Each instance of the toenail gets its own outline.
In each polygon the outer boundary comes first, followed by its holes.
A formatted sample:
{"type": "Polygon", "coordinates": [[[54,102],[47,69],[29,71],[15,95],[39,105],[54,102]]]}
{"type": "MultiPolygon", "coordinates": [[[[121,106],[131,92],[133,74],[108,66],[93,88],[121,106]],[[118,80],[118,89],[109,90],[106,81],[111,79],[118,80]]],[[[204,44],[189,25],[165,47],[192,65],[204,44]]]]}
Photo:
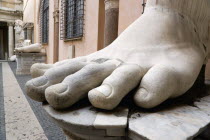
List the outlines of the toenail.
{"type": "Polygon", "coordinates": [[[65,92],[68,88],[67,84],[63,83],[59,83],[61,84],[57,84],[56,87],[56,91],[57,93],[61,93],[65,92]]]}
{"type": "Polygon", "coordinates": [[[42,76],[37,78],[33,80],[32,81],[33,85],[36,86],[36,87],[45,85],[47,82],[47,78],[44,76],[42,76]]]}
{"type": "Polygon", "coordinates": [[[141,88],[140,94],[141,98],[145,99],[145,97],[146,99],[148,95],[149,95],[147,90],[145,88],[141,88]]]}
{"type": "Polygon", "coordinates": [[[95,89],[97,90],[97,91],[101,93],[105,96],[107,97],[111,95],[112,89],[109,85],[103,85],[95,89]]]}

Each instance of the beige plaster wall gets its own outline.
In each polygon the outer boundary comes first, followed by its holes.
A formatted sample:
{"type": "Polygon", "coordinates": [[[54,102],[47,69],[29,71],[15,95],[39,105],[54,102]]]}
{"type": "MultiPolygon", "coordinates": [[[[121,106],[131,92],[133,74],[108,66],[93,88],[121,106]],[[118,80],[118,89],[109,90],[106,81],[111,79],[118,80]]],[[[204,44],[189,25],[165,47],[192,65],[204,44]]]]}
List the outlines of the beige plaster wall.
{"type": "MultiPolygon", "coordinates": [[[[70,58],[72,56],[68,56],[72,53],[70,48],[68,47],[74,45],[75,47],[75,55],[76,57],[81,56],[83,56],[94,52],[97,51],[98,45],[98,27],[99,7],[99,0],[86,0],[85,3],[85,7],[84,26],[84,38],[83,36],[82,40],[68,41],[59,40],[59,60],[70,58]]],[[[52,57],[50,57],[48,62],[52,62],[52,57]]]]}
{"type": "Polygon", "coordinates": [[[24,0],[23,11],[24,9],[23,14],[24,12],[23,17],[23,21],[26,22],[30,22],[34,23],[34,18],[35,12],[34,14],[35,8],[35,6],[36,0],[28,0],[28,3],[27,0],[24,0]]]}
{"type": "Polygon", "coordinates": [[[39,41],[39,24],[38,20],[39,10],[39,4],[41,0],[28,0],[28,2],[27,4],[27,0],[24,0],[23,3],[24,10],[23,13],[23,21],[26,22],[30,22],[34,23],[34,43],[40,42],[39,41]]]}
{"type": "Polygon", "coordinates": [[[142,0],[120,0],[119,3],[119,21],[118,30],[118,34],[121,34],[122,32],[123,31],[132,23],[139,17],[141,16],[143,8],[142,5],[142,0]]]}
{"type": "Polygon", "coordinates": [[[34,0],[34,5],[35,3],[34,8],[34,42],[37,43],[39,42],[39,14],[40,6],[39,8],[40,2],[42,0],[34,0]]]}

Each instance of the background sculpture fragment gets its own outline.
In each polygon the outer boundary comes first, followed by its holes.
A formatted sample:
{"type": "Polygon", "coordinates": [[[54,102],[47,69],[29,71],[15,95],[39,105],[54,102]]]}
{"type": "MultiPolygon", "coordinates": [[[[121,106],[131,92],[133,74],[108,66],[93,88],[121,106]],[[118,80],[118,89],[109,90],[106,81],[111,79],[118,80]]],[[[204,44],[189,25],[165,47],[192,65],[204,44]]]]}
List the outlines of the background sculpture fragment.
{"type": "Polygon", "coordinates": [[[148,0],[145,13],[124,31],[114,42],[104,49],[84,57],[71,60],[67,60],[51,65],[41,65],[37,64],[33,66],[31,71],[37,73],[32,75],[38,76],[27,83],[26,88],[29,96],[38,101],[44,101],[45,99],[55,108],[67,108],[73,104],[68,104],[69,100],[73,100],[75,98],[80,99],[88,96],[93,106],[103,109],[111,110],[116,107],[122,98],[131,91],[134,87],[138,86],[134,99],[136,105],[146,108],[153,108],[169,98],[174,98],[183,94],[193,85],[200,71],[202,66],[206,61],[209,51],[209,35],[210,7],[209,0],[190,0],[192,1],[178,0],[174,1],[170,0],[148,0]],[[108,65],[112,68],[113,63],[115,68],[111,74],[108,74],[101,82],[101,77],[96,76],[94,81],[90,80],[92,75],[103,72],[100,68],[103,65],[108,65]],[[72,71],[76,68],[71,67],[74,61],[85,64],[81,68],[70,74],[63,71],[72,71]],[[64,78],[56,82],[56,79],[62,76],[64,78]],[[120,99],[117,103],[115,99],[120,99]],[[49,70],[45,69],[49,66],[49,70]],[[84,76],[88,78],[83,79],[84,76]],[[102,85],[99,84],[103,81],[102,85]]]}
{"type": "Polygon", "coordinates": [[[25,46],[18,48],[15,49],[16,52],[29,53],[40,53],[41,52],[43,47],[42,46],[40,43],[37,43],[33,44],[25,46]]]}
{"type": "Polygon", "coordinates": [[[22,20],[16,20],[15,23],[15,28],[14,26],[15,32],[15,39],[16,37],[15,42],[15,48],[18,48],[23,46],[24,39],[24,35],[23,26],[24,24],[22,20]]]}

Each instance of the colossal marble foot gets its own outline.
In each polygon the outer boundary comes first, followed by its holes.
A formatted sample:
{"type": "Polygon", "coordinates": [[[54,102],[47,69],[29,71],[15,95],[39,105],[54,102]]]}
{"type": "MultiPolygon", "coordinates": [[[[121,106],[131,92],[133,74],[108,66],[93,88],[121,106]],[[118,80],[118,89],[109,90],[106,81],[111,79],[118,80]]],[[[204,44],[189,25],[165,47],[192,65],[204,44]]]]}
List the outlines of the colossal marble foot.
{"type": "MultiPolygon", "coordinates": [[[[29,81],[26,85],[28,95],[34,100],[41,101],[47,100],[52,107],[60,109],[69,107],[81,99],[87,96],[93,106],[98,108],[110,110],[116,107],[125,96],[133,89],[137,87],[137,90],[134,96],[134,101],[138,107],[151,108],[156,106],[168,99],[177,97],[185,93],[194,83],[200,71],[202,66],[207,58],[209,47],[207,42],[209,42],[208,24],[210,20],[210,4],[209,0],[193,0],[189,1],[181,0],[148,0],[144,14],[131,25],[109,46],[99,51],[84,57],[85,61],[79,61],[75,62],[78,58],[61,62],[57,64],[42,66],[48,68],[38,69],[43,72],[37,72],[39,77],[29,81]]],[[[38,68],[38,65],[31,69],[38,68]]]]}

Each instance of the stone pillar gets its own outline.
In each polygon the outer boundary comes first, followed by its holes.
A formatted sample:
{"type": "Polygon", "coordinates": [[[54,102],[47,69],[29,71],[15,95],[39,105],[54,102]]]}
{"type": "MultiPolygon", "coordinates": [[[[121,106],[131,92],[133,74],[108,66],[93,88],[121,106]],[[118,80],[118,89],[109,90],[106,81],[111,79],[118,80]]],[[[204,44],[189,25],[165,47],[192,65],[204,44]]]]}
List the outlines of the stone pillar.
{"type": "Polygon", "coordinates": [[[10,56],[14,55],[14,26],[13,28],[14,24],[15,23],[8,23],[8,46],[9,50],[8,48],[9,52],[9,56],[7,57],[12,57],[10,56]]]}
{"type": "Polygon", "coordinates": [[[54,51],[53,49],[54,54],[53,59],[53,63],[57,62],[59,58],[59,0],[54,0],[54,10],[53,14],[54,20],[54,44],[53,42],[54,46],[54,51]]]}
{"type": "Polygon", "coordinates": [[[105,30],[104,43],[104,47],[108,46],[110,44],[117,38],[118,34],[118,25],[119,9],[119,0],[105,0],[105,30]]]}

